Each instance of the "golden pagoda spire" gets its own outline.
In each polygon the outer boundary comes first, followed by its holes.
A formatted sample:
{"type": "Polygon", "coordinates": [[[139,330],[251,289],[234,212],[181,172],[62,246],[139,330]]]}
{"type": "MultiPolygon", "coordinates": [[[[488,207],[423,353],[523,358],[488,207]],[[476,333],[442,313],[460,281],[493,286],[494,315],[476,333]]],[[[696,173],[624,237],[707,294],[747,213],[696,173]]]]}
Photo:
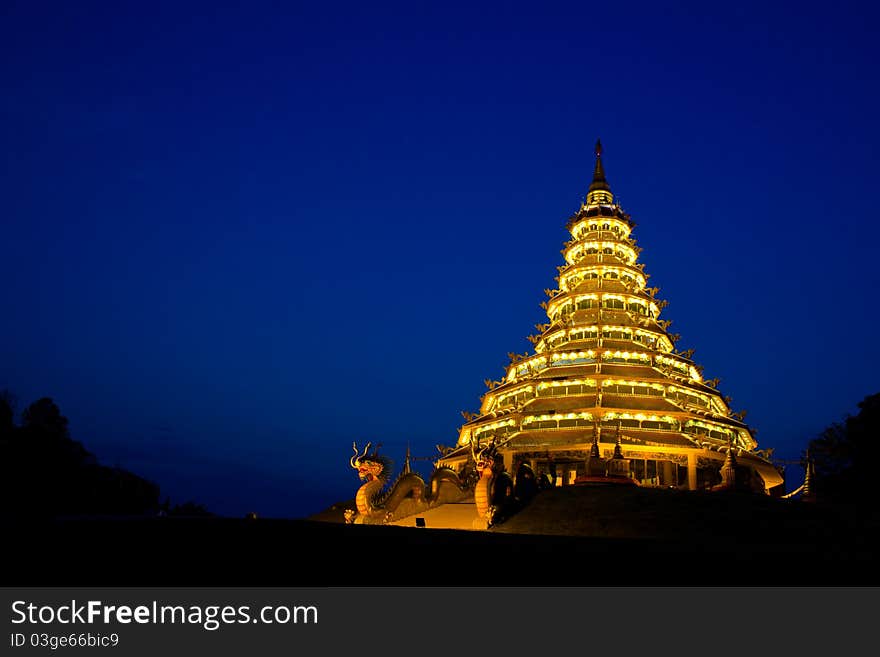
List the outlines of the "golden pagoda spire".
{"type": "Polygon", "coordinates": [[[586,201],[586,206],[603,205],[610,205],[613,201],[613,196],[611,193],[610,187],[606,179],[601,157],[602,156],[603,148],[598,138],[594,149],[596,160],[593,175],[593,179],[589,188],[586,201]]]}

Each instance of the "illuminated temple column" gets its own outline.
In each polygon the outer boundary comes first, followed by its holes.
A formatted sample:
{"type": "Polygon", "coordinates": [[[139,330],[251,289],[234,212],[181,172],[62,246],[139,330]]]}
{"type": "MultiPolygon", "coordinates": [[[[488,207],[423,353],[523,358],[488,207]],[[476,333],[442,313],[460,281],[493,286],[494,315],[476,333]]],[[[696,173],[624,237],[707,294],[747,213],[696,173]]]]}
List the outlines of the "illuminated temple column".
{"type": "Polygon", "coordinates": [[[688,462],[687,466],[688,470],[688,489],[692,491],[697,490],[697,458],[695,453],[688,453],[688,462]]]}
{"type": "Polygon", "coordinates": [[[673,474],[673,472],[678,468],[670,461],[662,461],[662,475],[661,484],[665,487],[678,484],[673,474]]]}

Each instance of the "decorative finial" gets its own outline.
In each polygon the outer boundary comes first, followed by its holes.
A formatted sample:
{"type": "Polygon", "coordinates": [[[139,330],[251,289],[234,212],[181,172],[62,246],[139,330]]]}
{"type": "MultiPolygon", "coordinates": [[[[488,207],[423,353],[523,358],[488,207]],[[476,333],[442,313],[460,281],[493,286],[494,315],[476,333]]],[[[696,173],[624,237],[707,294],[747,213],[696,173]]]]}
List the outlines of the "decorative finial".
{"type": "Polygon", "coordinates": [[[623,457],[621,447],[621,438],[620,433],[621,423],[619,420],[617,424],[616,436],[616,440],[613,455],[613,459],[622,459],[623,457]]]}
{"type": "Polygon", "coordinates": [[[402,474],[408,474],[413,471],[411,469],[410,459],[411,461],[410,445],[408,441],[405,456],[405,460],[402,474]]]}
{"type": "Polygon", "coordinates": [[[589,188],[587,202],[590,203],[610,203],[612,199],[609,186],[606,179],[601,157],[603,150],[601,142],[598,138],[595,147],[595,152],[596,160],[593,175],[593,179],[589,188]],[[595,195],[594,192],[605,192],[602,194],[595,195]]]}
{"type": "Polygon", "coordinates": [[[721,469],[721,474],[724,486],[730,489],[736,489],[736,469],[737,463],[731,437],[728,435],[727,453],[721,469]]]}

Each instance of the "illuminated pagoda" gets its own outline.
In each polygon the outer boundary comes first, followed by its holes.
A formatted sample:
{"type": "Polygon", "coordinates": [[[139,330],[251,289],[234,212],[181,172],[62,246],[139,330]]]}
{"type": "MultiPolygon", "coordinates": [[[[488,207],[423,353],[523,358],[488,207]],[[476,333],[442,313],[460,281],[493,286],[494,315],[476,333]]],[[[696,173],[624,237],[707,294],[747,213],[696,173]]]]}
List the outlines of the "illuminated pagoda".
{"type": "Polygon", "coordinates": [[[692,490],[736,486],[769,493],[783,483],[780,473],[757,448],[754,431],[742,421],[743,413],[733,413],[714,380],[703,379],[702,368],[691,359],[693,352],[678,352],[674,344],[679,337],[667,331],[671,322],[659,317],[666,303],[658,299],[638,258],[641,251],[631,236],[634,224],[616,201],[604,174],[601,144],[597,142],[594,176],[584,203],[566,225],[571,235],[562,252],[566,263],[558,268],[557,288],[545,290],[550,299],[542,304],[549,321],[536,327],[540,333],[528,337],[535,350],[521,355],[513,354],[502,381],[489,381],[478,414],[466,414],[456,447],[446,449],[439,464],[462,469],[475,451],[495,441],[507,470],[513,473],[520,463],[528,463],[538,475],[547,474],[557,486],[597,480],[612,474],[622,475],[644,486],[673,487],[692,490]]]}

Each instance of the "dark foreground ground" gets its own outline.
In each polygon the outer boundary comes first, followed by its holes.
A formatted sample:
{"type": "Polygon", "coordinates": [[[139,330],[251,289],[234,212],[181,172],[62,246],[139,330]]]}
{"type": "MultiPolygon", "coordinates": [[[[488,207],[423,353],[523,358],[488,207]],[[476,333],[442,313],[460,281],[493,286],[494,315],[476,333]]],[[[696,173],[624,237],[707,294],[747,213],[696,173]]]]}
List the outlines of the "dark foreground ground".
{"type": "Polygon", "coordinates": [[[878,521],[873,512],[745,495],[708,494],[639,489],[564,488],[540,493],[530,506],[490,532],[480,532],[339,524],[342,506],[326,510],[310,520],[202,518],[128,518],[6,519],[3,535],[6,553],[4,585],[137,586],[291,586],[628,585],[877,585],[878,521]]]}

